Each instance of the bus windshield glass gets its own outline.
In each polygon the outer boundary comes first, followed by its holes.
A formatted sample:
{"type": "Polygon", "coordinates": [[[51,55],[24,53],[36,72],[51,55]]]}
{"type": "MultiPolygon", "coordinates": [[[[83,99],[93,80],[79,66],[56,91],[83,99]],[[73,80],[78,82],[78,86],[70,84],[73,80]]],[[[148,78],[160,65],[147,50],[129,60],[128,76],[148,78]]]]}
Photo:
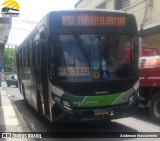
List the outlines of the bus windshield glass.
{"type": "MultiPolygon", "coordinates": [[[[56,56],[55,63],[51,62],[50,66],[56,66],[54,67],[50,67],[50,78],[54,78],[54,79],[78,82],[82,81],[94,81],[101,80],[99,81],[105,80],[109,81],[110,80],[114,80],[132,77],[136,74],[136,70],[134,64],[134,49],[136,38],[136,36],[116,34],[77,34],[59,34],[57,35],[54,43],[56,47],[56,54],[51,53],[51,57],[56,56]],[[52,74],[53,71],[57,73],[52,74]]],[[[52,47],[53,48],[54,44],[52,47]]]]}

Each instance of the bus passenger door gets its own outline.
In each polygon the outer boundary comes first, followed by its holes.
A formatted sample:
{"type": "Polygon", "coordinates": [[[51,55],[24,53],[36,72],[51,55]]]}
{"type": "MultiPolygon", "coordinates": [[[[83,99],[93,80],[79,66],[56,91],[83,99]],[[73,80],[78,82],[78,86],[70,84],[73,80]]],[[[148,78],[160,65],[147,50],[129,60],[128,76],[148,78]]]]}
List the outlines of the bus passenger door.
{"type": "Polygon", "coordinates": [[[43,93],[44,103],[45,115],[49,116],[49,102],[48,87],[48,67],[47,63],[48,65],[47,57],[48,59],[47,51],[47,47],[46,34],[43,30],[40,34],[40,40],[41,56],[41,70],[42,86],[43,93]]]}

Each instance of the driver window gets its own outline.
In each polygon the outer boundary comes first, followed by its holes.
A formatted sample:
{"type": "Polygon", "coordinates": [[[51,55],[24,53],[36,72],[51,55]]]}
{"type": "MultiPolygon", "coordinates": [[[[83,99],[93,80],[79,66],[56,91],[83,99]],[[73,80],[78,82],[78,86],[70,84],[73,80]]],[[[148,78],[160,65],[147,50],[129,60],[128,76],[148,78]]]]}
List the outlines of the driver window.
{"type": "Polygon", "coordinates": [[[117,68],[118,64],[118,60],[117,49],[118,51],[117,47],[118,49],[117,43],[118,45],[118,38],[115,37],[110,35],[106,36],[104,35],[100,37],[100,45],[101,49],[102,61],[102,70],[108,70],[110,72],[115,72],[117,68]]]}

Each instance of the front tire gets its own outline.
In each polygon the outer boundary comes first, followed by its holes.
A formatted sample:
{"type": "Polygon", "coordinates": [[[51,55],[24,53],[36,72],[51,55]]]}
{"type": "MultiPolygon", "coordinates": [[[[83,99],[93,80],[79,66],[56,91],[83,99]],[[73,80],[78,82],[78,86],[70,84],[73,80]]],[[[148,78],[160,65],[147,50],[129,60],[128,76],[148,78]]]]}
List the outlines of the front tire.
{"type": "Polygon", "coordinates": [[[155,96],[153,96],[151,100],[150,111],[151,116],[155,121],[160,122],[160,94],[157,93],[155,96]]]}

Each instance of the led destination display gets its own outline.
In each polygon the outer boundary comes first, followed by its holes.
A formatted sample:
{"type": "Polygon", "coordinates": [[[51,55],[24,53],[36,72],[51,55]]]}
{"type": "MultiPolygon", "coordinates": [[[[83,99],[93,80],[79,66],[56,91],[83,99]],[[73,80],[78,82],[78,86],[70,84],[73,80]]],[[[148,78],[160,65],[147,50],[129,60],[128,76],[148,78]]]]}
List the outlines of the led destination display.
{"type": "Polygon", "coordinates": [[[125,26],[126,24],[126,18],[122,16],[86,16],[80,15],[82,16],[62,16],[62,25],[65,26],[125,26]]]}

